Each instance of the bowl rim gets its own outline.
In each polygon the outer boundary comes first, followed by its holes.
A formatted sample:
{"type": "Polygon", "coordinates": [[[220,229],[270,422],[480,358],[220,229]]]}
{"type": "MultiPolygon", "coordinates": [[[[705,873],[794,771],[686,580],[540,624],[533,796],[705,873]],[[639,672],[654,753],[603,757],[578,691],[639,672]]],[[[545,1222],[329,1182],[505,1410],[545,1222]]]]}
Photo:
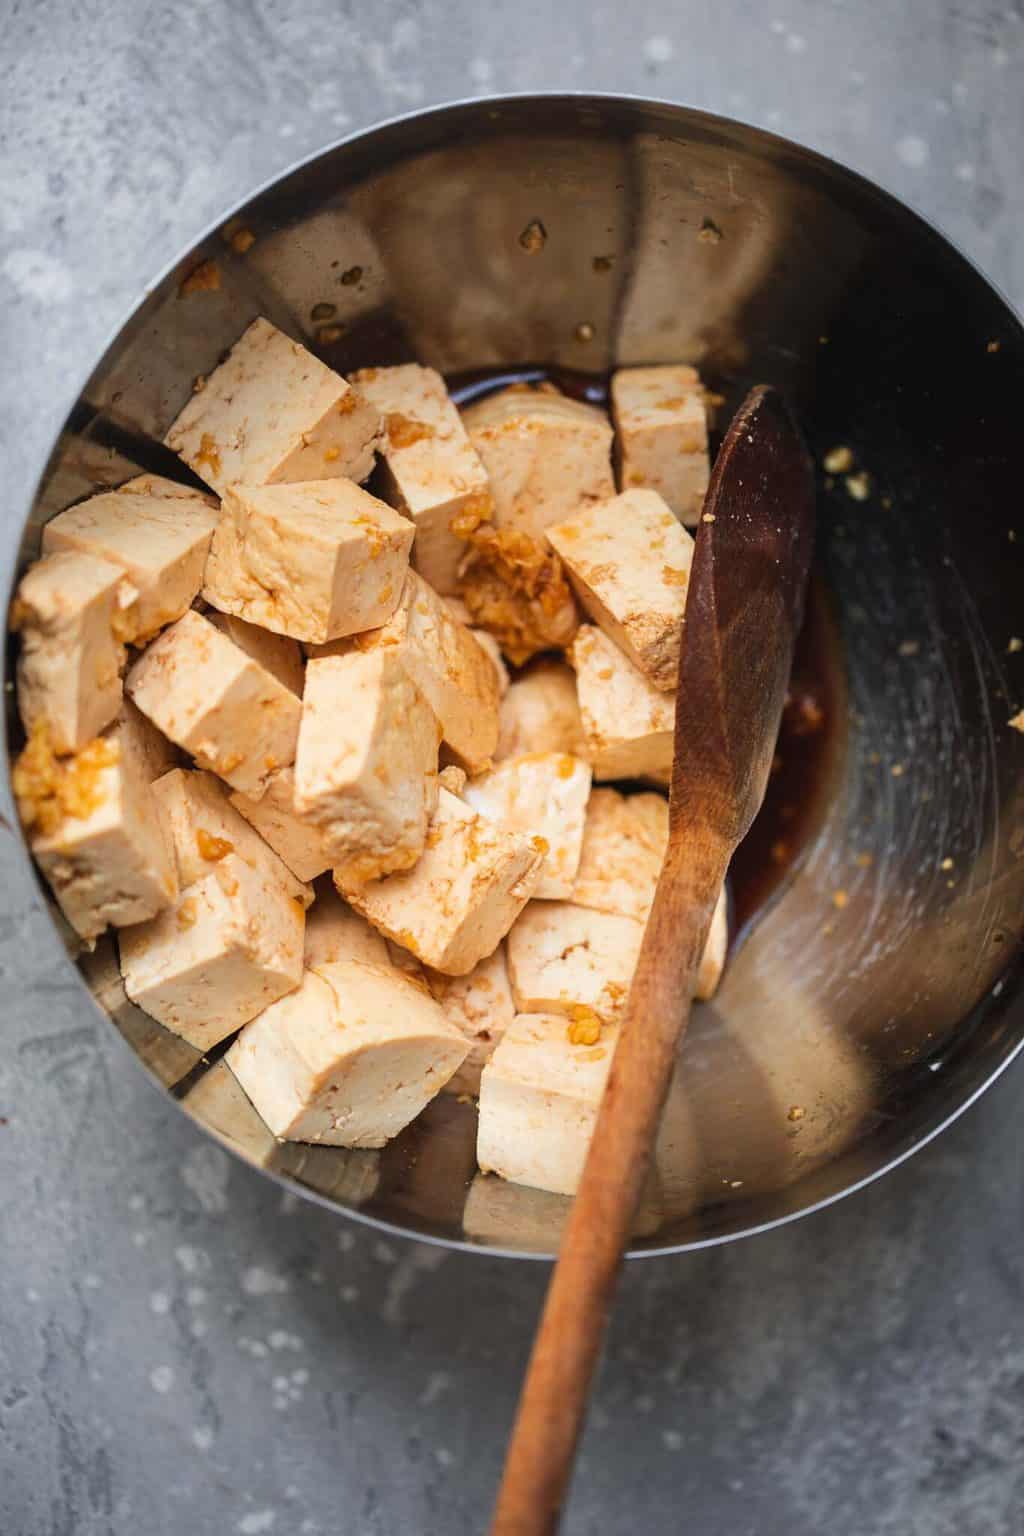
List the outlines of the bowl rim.
{"type": "MultiPolygon", "coordinates": [[[[1005,292],[937,221],[885,185],[819,149],[738,116],[691,105],[682,100],[616,91],[536,90],[454,98],[385,117],[334,138],[263,179],[210,220],[148,279],[108,332],[98,354],[68,394],[52,444],[34,481],[26,507],[0,549],[0,598],[5,619],[12,598],[21,541],[28,513],[37,501],[57,456],[74,408],[143,304],[188,258],[242,210],[304,170],[343,151],[418,123],[435,123],[467,113],[492,112],[538,103],[567,109],[623,107],[655,113],[672,113],[713,130],[740,129],[755,142],[799,155],[869,197],[894,207],[946,247],[984,284],[1022,330],[1024,320],[1005,292]]],[[[11,751],[6,711],[0,711],[0,748],[4,766],[0,779],[0,827],[6,826],[17,849],[17,878],[40,895],[48,935],[95,1016],[103,1020],[149,1085],[165,1103],[171,1101],[198,1134],[215,1142],[241,1165],[332,1213],[392,1237],[486,1258],[529,1260],[551,1264],[557,1255],[471,1241],[412,1229],[370,1212],[338,1204],[319,1191],[272,1168],[261,1167],[203,1123],[157,1077],[95,999],[63,941],[58,922],[20,825],[11,784],[11,751]]],[[[670,1258],[755,1237],[816,1214],[863,1190],[908,1161],[971,1109],[1024,1051],[1024,1030],[984,1080],[905,1149],[886,1158],[878,1167],[819,1199],[749,1226],[669,1244],[626,1249],[629,1261],[670,1258]]],[[[6,690],[14,688],[9,645],[0,649],[0,677],[6,690]]]]}

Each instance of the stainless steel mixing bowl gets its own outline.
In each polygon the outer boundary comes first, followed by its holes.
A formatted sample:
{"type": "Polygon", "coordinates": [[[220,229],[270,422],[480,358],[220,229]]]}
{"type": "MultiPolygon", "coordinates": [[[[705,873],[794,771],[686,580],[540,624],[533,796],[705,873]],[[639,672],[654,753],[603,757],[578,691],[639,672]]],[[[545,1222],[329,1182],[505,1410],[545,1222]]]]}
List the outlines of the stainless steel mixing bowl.
{"type": "MultiPolygon", "coordinates": [[[[933,229],[885,193],[818,155],[754,129],[679,107],[618,98],[549,96],[473,102],[394,121],[332,148],[263,189],[232,214],[256,242],[236,251],[218,224],[155,283],[119,331],[78,397],[45,471],[19,548],[4,551],[9,578],[37,553],[40,524],[72,501],[145,468],[185,475],[158,441],[193,385],[259,313],[344,367],[417,358],[448,372],[546,363],[598,373],[616,364],[695,360],[730,408],[754,380],[779,384],[797,407],[816,457],[850,444],[867,481],[822,480],[819,566],[838,629],[844,689],[816,781],[800,793],[805,852],[744,936],[714,1004],[697,1010],[675,1079],[633,1251],[664,1252],[732,1238],[808,1211],[890,1168],[959,1114],[1021,1049],[1024,1032],[1018,953],[1024,898],[1024,740],[1006,723],[1024,700],[1024,657],[1010,653],[1024,588],[1018,409],[1024,394],[1024,340],[1018,320],[990,285],[933,229]],[[179,284],[202,258],[217,263],[220,289],[182,297],[179,284]]],[[[443,1243],[546,1255],[556,1248],[565,1201],[474,1174],[475,1110],[445,1096],[383,1153],[275,1144],[221,1062],[205,1059],[125,1001],[110,940],[77,962],[84,987],[167,1094],[247,1160],[338,1210],[443,1243]]],[[[8,689],[8,752],[19,742],[8,689]]]]}

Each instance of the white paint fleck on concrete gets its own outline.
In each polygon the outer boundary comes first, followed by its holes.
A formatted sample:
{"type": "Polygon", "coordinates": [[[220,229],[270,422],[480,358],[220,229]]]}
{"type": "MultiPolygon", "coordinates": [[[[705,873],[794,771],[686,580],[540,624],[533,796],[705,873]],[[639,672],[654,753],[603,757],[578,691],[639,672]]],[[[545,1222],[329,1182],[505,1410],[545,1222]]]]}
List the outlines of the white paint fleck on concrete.
{"type": "Polygon", "coordinates": [[[773,18],[769,25],[772,32],[777,35],[783,35],[786,31],[786,23],[782,20],[778,18],[773,18]]]}
{"type": "Polygon", "coordinates": [[[188,1287],[185,1293],[187,1305],[195,1307],[203,1305],[207,1299],[207,1293],[204,1287],[196,1285],[188,1287]]]}
{"type": "Polygon", "coordinates": [[[179,1245],[175,1251],[175,1257],[179,1266],[186,1274],[195,1275],[206,1272],[210,1266],[209,1256],[205,1251],[189,1245],[179,1245]]]}
{"type": "Polygon", "coordinates": [[[269,1354],[268,1345],[261,1340],[240,1336],[237,1342],[239,1349],[255,1358],[264,1358],[269,1354]]]}
{"type": "Polygon", "coordinates": [[[806,39],[803,35],[796,33],[790,33],[786,39],[785,46],[788,51],[794,54],[801,54],[805,52],[807,48],[807,43],[806,39]]]}
{"type": "Polygon", "coordinates": [[[468,70],[470,77],[477,85],[484,86],[489,85],[493,77],[493,67],[488,59],[481,57],[475,57],[469,61],[468,70]]]}
{"type": "Polygon", "coordinates": [[[897,154],[902,163],[911,169],[921,169],[928,161],[930,152],[927,141],[917,134],[908,134],[901,138],[896,145],[897,154]]]}
{"type": "Polygon", "coordinates": [[[212,1145],[198,1145],[192,1149],[183,1160],[181,1177],[186,1186],[196,1198],[204,1212],[211,1215],[222,1214],[228,1209],[228,1198],[227,1189],[230,1171],[230,1161],[227,1153],[222,1149],[212,1145]]]}
{"type": "Polygon", "coordinates": [[[673,1451],[678,1451],[682,1448],[683,1442],[683,1436],[677,1431],[669,1429],[662,1432],[662,1441],[666,1449],[673,1451]]]}
{"type": "Polygon", "coordinates": [[[276,1522],[276,1512],[270,1509],[248,1513],[238,1523],[236,1529],[243,1536],[259,1536],[274,1529],[276,1522]]]}
{"type": "Polygon", "coordinates": [[[246,1294],[255,1297],[286,1293],[290,1288],[288,1280],[281,1274],[262,1266],[256,1265],[248,1268],[242,1273],[241,1286],[246,1294]]]}
{"type": "Polygon", "coordinates": [[[154,1367],[150,1372],[149,1378],[152,1389],[163,1396],[168,1393],[174,1385],[175,1374],[172,1366],[166,1364],[154,1367]]]}
{"type": "Polygon", "coordinates": [[[440,1465],[445,1468],[449,1468],[454,1465],[456,1459],[453,1453],[448,1449],[444,1447],[438,1447],[435,1452],[435,1458],[440,1465]]]}
{"type": "Polygon", "coordinates": [[[129,1197],[128,1204],[129,1209],[135,1212],[143,1210],[146,1204],[145,1197],[140,1193],[136,1192],[129,1197]]]}
{"type": "Polygon", "coordinates": [[[355,1236],[352,1231],[344,1230],[338,1233],[338,1246],[340,1251],[347,1253],[351,1251],[355,1245],[355,1236]]]}
{"type": "Polygon", "coordinates": [[[171,1303],[169,1295],[163,1291],[156,1291],[151,1294],[149,1300],[150,1310],[156,1315],[164,1315],[169,1312],[171,1303]]]}
{"type": "Polygon", "coordinates": [[[958,180],[969,183],[974,181],[975,177],[975,168],[973,164],[969,162],[961,162],[955,168],[954,175],[958,180]]]}
{"type": "Polygon", "coordinates": [[[303,1340],[297,1335],[283,1329],[276,1329],[269,1334],[267,1342],[273,1351],[287,1350],[299,1351],[304,1348],[303,1340]]]}
{"type": "Polygon", "coordinates": [[[23,297],[44,304],[57,304],[65,302],[70,298],[74,286],[71,273],[61,261],[44,251],[27,248],[11,250],[4,262],[3,273],[23,297]]]}
{"type": "Polygon", "coordinates": [[[213,1430],[206,1426],[197,1426],[192,1430],[191,1439],[196,1449],[204,1453],[209,1451],[214,1441],[214,1435],[213,1430]]]}
{"type": "Polygon", "coordinates": [[[141,1249],[148,1245],[150,1238],[149,1233],[143,1230],[138,1230],[132,1234],[132,1241],[134,1246],[141,1249]]]}
{"type": "Polygon", "coordinates": [[[669,37],[662,35],[653,35],[645,40],[643,47],[644,55],[648,62],[656,65],[668,63],[675,57],[675,45],[669,37]]]}
{"type": "Polygon", "coordinates": [[[98,1275],[91,1273],[87,1273],[83,1278],[82,1283],[84,1288],[90,1290],[98,1290],[101,1286],[101,1281],[98,1275]]]}
{"type": "Polygon", "coordinates": [[[193,1337],[198,1339],[204,1337],[208,1330],[208,1325],[205,1319],[201,1316],[197,1316],[190,1320],[189,1327],[189,1332],[193,1337]]]}
{"type": "Polygon", "coordinates": [[[373,1257],[380,1263],[391,1265],[396,1263],[398,1256],[396,1250],[383,1241],[378,1241],[374,1243],[373,1252],[373,1257]]]}
{"type": "Polygon", "coordinates": [[[359,1291],[357,1287],[351,1284],[342,1287],[339,1293],[341,1300],[350,1305],[359,1299],[359,1291]]]}
{"type": "Polygon", "coordinates": [[[435,1271],[443,1264],[446,1255],[444,1250],[428,1246],[417,1246],[410,1249],[396,1266],[389,1279],[385,1296],[381,1309],[381,1315],[387,1322],[398,1323],[402,1321],[405,1299],[414,1286],[419,1275],[435,1271]]]}
{"type": "Polygon", "coordinates": [[[451,1376],[445,1371],[436,1371],[431,1374],[423,1391],[420,1396],[420,1404],[425,1407],[432,1404],[451,1387],[451,1376]]]}

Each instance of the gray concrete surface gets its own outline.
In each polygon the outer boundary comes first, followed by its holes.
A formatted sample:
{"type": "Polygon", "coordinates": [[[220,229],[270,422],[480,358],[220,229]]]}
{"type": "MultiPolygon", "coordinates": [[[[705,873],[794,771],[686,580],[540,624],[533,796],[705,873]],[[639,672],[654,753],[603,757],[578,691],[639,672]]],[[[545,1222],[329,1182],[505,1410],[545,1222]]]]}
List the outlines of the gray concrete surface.
{"type": "MultiPolygon", "coordinates": [[[[286,1198],[205,1142],[150,1090],[115,1036],[84,1013],[59,966],[55,942],[0,833],[0,1175],[4,1196],[0,1266],[0,1529],[4,1536],[194,1536],[480,1532],[544,1279],[543,1271],[389,1242],[286,1198]]],[[[11,537],[74,383],[145,280],[231,198],[342,132],[410,107],[478,91],[566,86],[658,93],[746,116],[846,159],[936,218],[1018,302],[1024,301],[1019,148],[1024,132],[1024,5],[987,0],[661,0],[471,7],[462,0],[381,0],[373,7],[218,0],[3,0],[0,69],[0,404],[4,537],[11,537]]],[[[939,1143],[881,1184],[821,1216],[742,1246],[629,1269],[567,1522],[570,1534],[701,1531],[720,1536],[1016,1536],[1024,1523],[1023,1139],[1018,1069],[939,1143]]]]}

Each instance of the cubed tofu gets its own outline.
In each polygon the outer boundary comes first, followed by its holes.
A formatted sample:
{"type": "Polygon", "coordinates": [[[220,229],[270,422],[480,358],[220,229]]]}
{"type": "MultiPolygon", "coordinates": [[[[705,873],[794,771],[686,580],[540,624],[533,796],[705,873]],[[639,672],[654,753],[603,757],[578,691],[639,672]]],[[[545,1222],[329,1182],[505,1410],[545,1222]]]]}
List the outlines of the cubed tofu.
{"type": "Polygon", "coordinates": [[[598,781],[626,778],[667,776],[671,771],[673,757],[674,697],[652,686],[629,658],[597,627],[586,625],[581,627],[570,652],[576,674],[577,693],[585,741],[585,754],[598,781]]]}
{"type": "Polygon", "coordinates": [[[416,572],[409,572],[396,613],[386,625],[332,649],[367,651],[392,648],[441,723],[444,740],[472,773],[489,767],[497,743],[499,691],[494,665],[470,632],[455,619],[449,606],[416,572]]]}
{"type": "Polygon", "coordinates": [[[445,1018],[439,1003],[395,970],[344,960],[307,971],[299,991],[272,1006],[244,1030],[225,1058],[263,1119],[278,1138],[351,1147],[379,1147],[398,1134],[442,1088],[467,1055],[468,1043],[445,1018]]]}
{"type": "Polygon", "coordinates": [[[288,992],[295,990],[302,980],[305,911],[303,902],[286,894],[278,881],[233,852],[213,864],[211,872],[188,887],[173,905],[151,920],[119,932],[121,970],[127,996],[152,1017],[201,1051],[208,1050],[288,992]]]}
{"type": "Polygon", "coordinates": [[[124,637],[139,644],[182,615],[190,606],[199,591],[217,514],[212,498],[152,475],[130,481],[114,491],[97,495],[62,512],[45,525],[42,536],[43,553],[75,552],[97,557],[122,568],[139,595],[124,617],[124,637]]]}
{"type": "Polygon", "coordinates": [[[200,392],[192,394],[164,439],[218,495],[239,482],[260,485],[343,477],[361,482],[371,471],[382,430],[380,413],[340,376],[262,317],[250,325],[223,363],[207,377],[200,392]]]}
{"type": "Polygon", "coordinates": [[[397,649],[382,649],[314,659],[309,662],[295,767],[295,806],[299,814],[321,829],[339,879],[371,880],[410,867],[420,857],[437,803],[440,727],[436,716],[409,675],[397,649]]]}
{"type": "Polygon", "coordinates": [[[709,480],[707,422],[704,393],[696,370],[684,364],[621,369],[611,377],[611,404],[616,429],[621,489],[643,487],[659,492],[676,516],[690,526],[697,524],[709,480]]]}
{"type": "Polygon", "coordinates": [[[335,877],[342,895],[382,933],[408,950],[426,964],[449,975],[465,975],[496,949],[536,887],[543,867],[543,852],[530,837],[509,833],[489,822],[442,789],[423,855],[413,869],[375,881],[354,883],[335,877]]]}
{"type": "Polygon", "coordinates": [[[87,554],[64,552],[50,555],[32,566],[20,582],[10,613],[10,627],[21,635],[17,669],[17,698],[20,715],[27,735],[41,721],[47,721],[54,749],[59,753],[76,752],[113,722],[121,707],[124,619],[136,595],[121,567],[87,554]]]}
{"type": "Polygon", "coordinates": [[[695,543],[657,492],[645,490],[631,490],[611,499],[582,508],[573,517],[548,529],[548,538],[565,565],[581,605],[610,639],[633,661],[651,684],[664,691],[675,690],[685,602],[695,543]]]}
{"type": "Polygon", "coordinates": [[[449,1023],[457,1028],[470,1045],[469,1055],[445,1087],[448,1092],[478,1094],[481,1072],[512,1021],[515,1012],[508,976],[504,947],[500,945],[491,956],[484,959],[465,977],[452,977],[428,970],[424,972],[430,991],[441,1005],[449,1023]]]}
{"type": "Polygon", "coordinates": [[[559,1013],[573,1019],[593,1015],[603,1022],[616,1022],[623,1013],[639,955],[645,924],[635,919],[584,908],[567,902],[530,902],[510,932],[507,947],[509,974],[517,1011],[531,1013],[559,1013]]]}
{"type": "Polygon", "coordinates": [[[500,645],[496,638],[486,630],[471,627],[469,632],[488,656],[494,668],[497,681],[499,698],[503,698],[510,685],[510,676],[502,654],[500,645]]]}
{"type": "Polygon", "coordinates": [[[728,945],[728,899],[724,886],[715,908],[704,952],[699,966],[694,995],[699,999],[708,1000],[714,996],[724,969],[728,945]]]}
{"type": "Polygon", "coordinates": [[[246,654],[274,676],[287,688],[301,698],[304,687],[305,659],[299,642],[285,635],[275,633],[234,615],[209,607],[204,616],[246,654]]]}
{"type": "Polygon", "coordinates": [[[179,883],[182,889],[205,877],[216,863],[233,853],[270,880],[279,884],[284,893],[308,906],[314,897],[311,887],[301,881],[232,804],[221,780],[206,771],[177,769],[168,772],[152,786],[158,810],[175,858],[179,883]]]}
{"type": "Polygon", "coordinates": [[[329,837],[325,830],[299,814],[295,805],[295,769],[291,766],[275,771],[270,777],[264,793],[258,800],[234,791],[231,796],[231,804],[256,830],[300,881],[312,881],[332,867],[329,837]]]}
{"type": "Polygon", "coordinates": [[[410,521],[350,481],[336,480],[269,486],[240,485],[227,491],[206,568],[203,597],[214,607],[275,632],[311,643],[323,643],[381,626],[389,620],[399,605],[415,531],[410,521]]]}
{"type": "Polygon", "coordinates": [[[153,917],[178,896],[175,866],[158,817],[151,787],[146,749],[133,721],[124,718],[74,757],[59,760],[53,757],[44,731],[35,733],[14,767],[12,781],[31,850],[70,925],[88,942],[110,925],[134,924],[153,917]]]}
{"type": "Polygon", "coordinates": [[[495,1173],[507,1180],[564,1195],[575,1195],[588,1151],[615,1048],[615,1030],[606,1029],[595,1046],[574,1045],[569,1042],[565,1017],[559,1015],[522,1013],[515,1017],[481,1076],[477,1153],[480,1170],[495,1173]]]}
{"type": "Polygon", "coordinates": [[[663,862],[668,836],[668,805],[662,797],[652,794],[625,796],[610,788],[597,788],[591,796],[587,808],[581,856],[570,897],[576,906],[646,921],[663,862]],[[663,827],[658,824],[656,810],[639,804],[650,800],[664,808],[663,827]]]}
{"type": "Polygon", "coordinates": [[[614,496],[611,460],[612,429],[604,412],[593,406],[556,394],[512,387],[469,405],[461,414],[469,437],[487,472],[494,506],[494,525],[499,528],[514,528],[539,538],[548,526],[563,520],[583,503],[614,496]]]}
{"type": "Polygon", "coordinates": [[[302,705],[299,699],[195,610],[190,610],[153,642],[130,669],[125,686],[133,702],[167,737],[192,754],[198,764],[217,773],[235,789],[257,797],[264,792],[271,772],[294,761],[302,705]]]}
{"type": "Polygon", "coordinates": [[[586,759],[587,753],[577,694],[576,675],[565,662],[541,658],[512,682],[500,705],[498,746],[495,755],[497,760],[533,753],[562,753],[586,759]]]}
{"type": "Polygon", "coordinates": [[[466,785],[462,797],[470,807],[509,830],[541,837],[546,849],[542,876],[532,895],[536,898],[560,900],[570,898],[580,859],[587,803],[591,787],[590,765],[567,754],[545,753],[507,759],[466,785]]]}
{"type": "Polygon", "coordinates": [[[332,887],[318,892],[316,901],[307,913],[305,937],[305,964],[308,970],[324,964],[342,961],[357,961],[386,968],[392,963],[387,942],[368,922],[345,903],[332,887]]]}
{"type": "Polygon", "coordinates": [[[179,749],[143,715],[126,695],[123,700],[119,721],[122,742],[127,741],[140,765],[141,770],[147,782],[151,784],[174,768],[181,766],[184,757],[179,749]]]}
{"type": "Polygon", "coordinates": [[[458,567],[466,545],[453,526],[461,519],[491,516],[488,476],[439,373],[414,363],[391,367],[366,369],[352,376],[355,387],[383,416],[387,430],[382,447],[384,498],[411,519],[417,529],[412,559],[416,569],[441,594],[456,592],[458,567]]]}

